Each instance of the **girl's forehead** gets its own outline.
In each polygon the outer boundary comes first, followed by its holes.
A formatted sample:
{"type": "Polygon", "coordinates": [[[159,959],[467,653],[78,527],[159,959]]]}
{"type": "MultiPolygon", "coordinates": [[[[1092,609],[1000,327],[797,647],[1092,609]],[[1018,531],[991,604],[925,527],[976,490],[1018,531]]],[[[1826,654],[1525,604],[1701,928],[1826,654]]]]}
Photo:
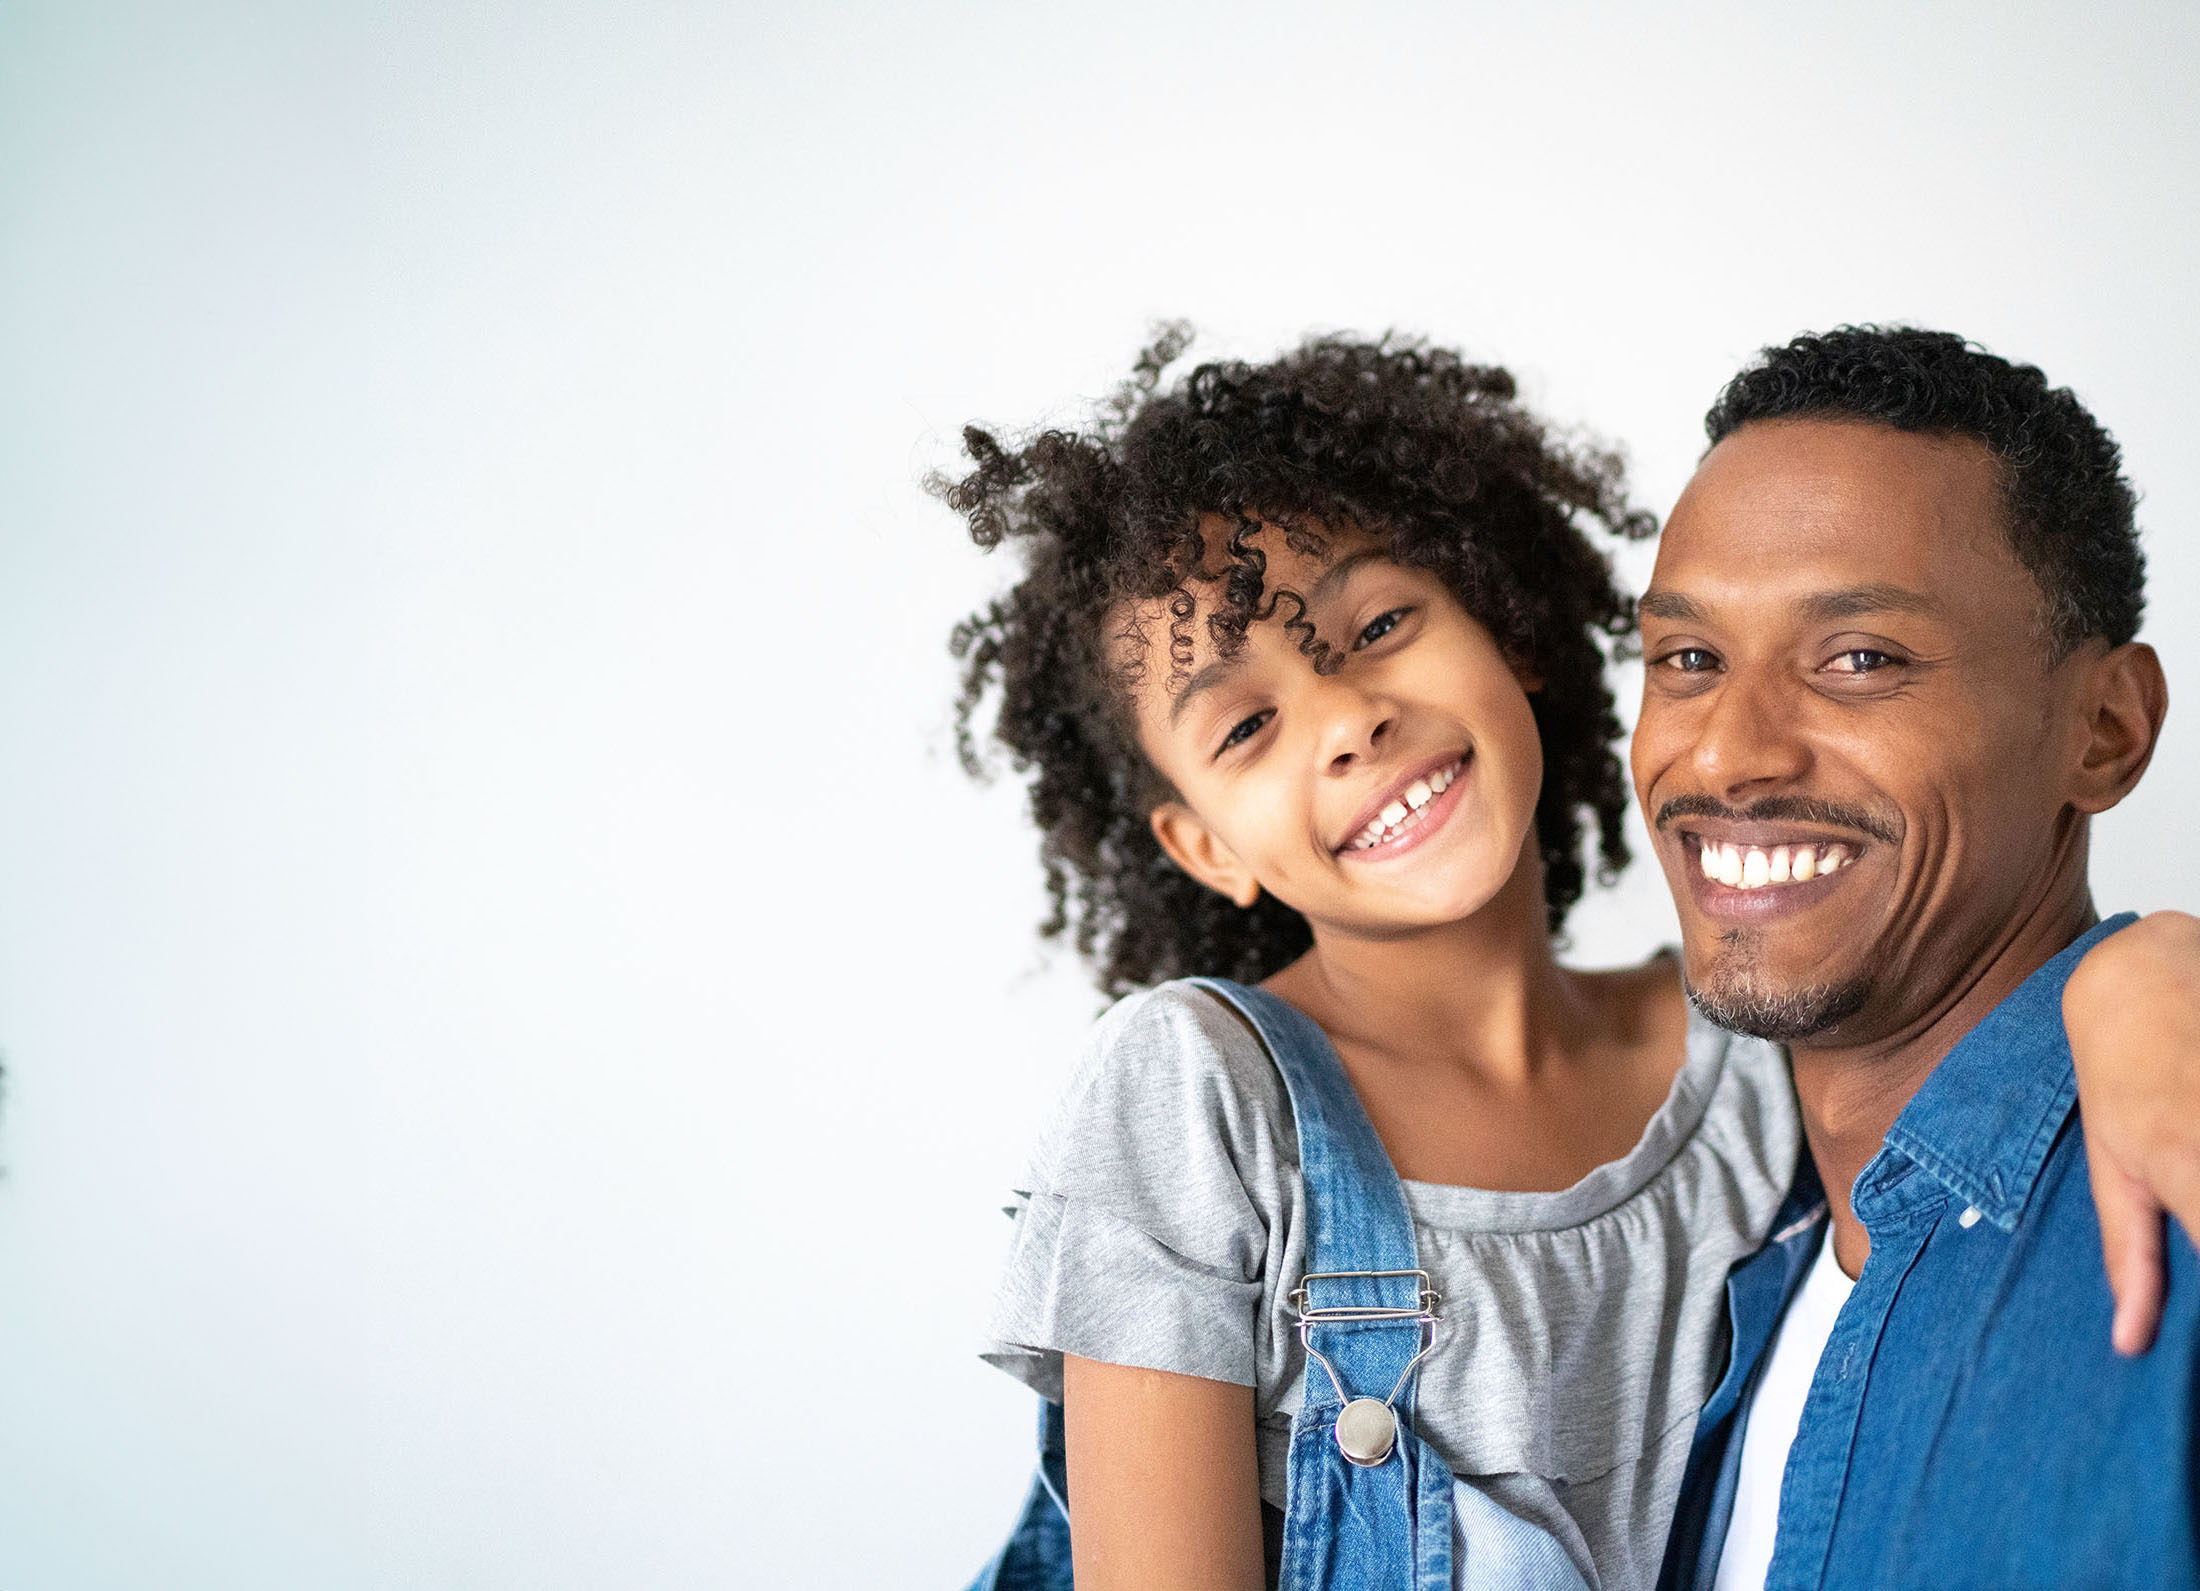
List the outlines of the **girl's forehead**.
{"type": "Polygon", "coordinates": [[[1393,564],[1388,542],[1361,531],[1291,531],[1265,521],[1248,528],[1211,516],[1202,525],[1207,555],[1199,569],[1162,594],[1133,597],[1116,605],[1107,627],[1111,664],[1135,696],[1169,702],[1180,696],[1201,671],[1230,661],[1257,633],[1310,630],[1321,610],[1365,568],[1393,564]]]}
{"type": "Polygon", "coordinates": [[[1300,518],[1270,518],[1257,514],[1233,516],[1211,513],[1200,516],[1197,526],[1202,549],[1198,573],[1214,575],[1251,560],[1264,564],[1271,573],[1319,574],[1342,556],[1387,542],[1349,522],[1329,522],[1300,518]]]}

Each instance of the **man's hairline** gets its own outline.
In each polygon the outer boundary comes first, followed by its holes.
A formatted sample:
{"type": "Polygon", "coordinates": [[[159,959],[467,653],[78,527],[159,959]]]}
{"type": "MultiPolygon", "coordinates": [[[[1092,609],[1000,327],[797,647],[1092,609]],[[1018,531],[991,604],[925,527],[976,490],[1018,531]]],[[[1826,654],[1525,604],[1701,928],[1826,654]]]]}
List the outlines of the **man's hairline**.
{"type": "MultiPolygon", "coordinates": [[[[2002,543],[2032,586],[2036,598],[2032,623],[2035,642],[2048,669],[2059,667],[2091,640],[2113,644],[2105,631],[2086,625],[2080,614],[2078,632],[2067,634],[2057,621],[2056,608],[2066,605],[2053,599],[2019,545],[2019,528],[2025,518],[2019,500],[2018,461],[1979,432],[1954,424],[1904,426],[1880,416],[1850,408],[1831,405],[1743,418],[1709,443],[1697,459],[1696,472],[1719,446],[1753,426],[1775,426],[1785,424],[1825,424],[1872,428],[1937,443],[1958,442],[1971,444],[1989,461],[1999,488],[2001,523],[1997,528],[2002,543]]],[[[1637,606],[1641,612],[1650,595],[1647,591],[1637,606]]]]}

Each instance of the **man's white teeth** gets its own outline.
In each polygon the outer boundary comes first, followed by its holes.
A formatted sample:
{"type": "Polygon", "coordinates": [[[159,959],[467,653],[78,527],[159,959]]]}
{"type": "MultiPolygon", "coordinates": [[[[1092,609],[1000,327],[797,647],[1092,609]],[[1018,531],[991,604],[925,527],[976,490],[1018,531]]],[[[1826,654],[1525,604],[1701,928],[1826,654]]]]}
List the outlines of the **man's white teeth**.
{"type": "Polygon", "coordinates": [[[1370,848],[1388,838],[1452,783],[1464,762],[1449,767],[1414,781],[1353,839],[1352,847],[1356,849],[1370,848]]]}
{"type": "Polygon", "coordinates": [[[1856,859],[1852,848],[1844,844],[1779,846],[1769,850],[1704,841],[1700,843],[1700,864],[1705,877],[1730,887],[1753,890],[1770,885],[1804,881],[1839,869],[1856,859]]]}

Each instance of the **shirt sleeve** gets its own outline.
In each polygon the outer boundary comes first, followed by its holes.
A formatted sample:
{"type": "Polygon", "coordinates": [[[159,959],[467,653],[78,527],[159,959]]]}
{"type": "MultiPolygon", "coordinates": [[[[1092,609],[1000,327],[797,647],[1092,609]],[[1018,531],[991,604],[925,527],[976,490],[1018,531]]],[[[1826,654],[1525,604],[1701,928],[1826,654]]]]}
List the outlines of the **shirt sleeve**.
{"type": "Polygon", "coordinates": [[[1049,1398],[1060,1399],[1063,1354],[1255,1386],[1260,1340],[1299,1190],[1295,1135],[1281,1079],[1243,1020],[1213,995],[1192,985],[1171,984],[1121,1002],[1097,1026],[1087,1056],[1042,1135],[1014,1210],[1016,1230],[990,1324],[988,1359],[1049,1398]]]}

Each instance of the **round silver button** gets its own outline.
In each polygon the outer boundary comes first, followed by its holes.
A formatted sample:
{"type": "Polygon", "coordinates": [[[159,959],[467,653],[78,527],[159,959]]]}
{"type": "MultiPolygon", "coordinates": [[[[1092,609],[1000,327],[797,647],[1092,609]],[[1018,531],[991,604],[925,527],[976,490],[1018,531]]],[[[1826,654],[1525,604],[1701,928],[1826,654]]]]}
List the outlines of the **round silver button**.
{"type": "Polygon", "coordinates": [[[1395,1414],[1385,1402],[1369,1397],[1359,1397],[1346,1403],[1337,1418],[1334,1435],[1340,1449],[1351,1463],[1365,1467],[1379,1465],[1388,1457],[1394,1445],[1397,1427],[1395,1414]]]}

